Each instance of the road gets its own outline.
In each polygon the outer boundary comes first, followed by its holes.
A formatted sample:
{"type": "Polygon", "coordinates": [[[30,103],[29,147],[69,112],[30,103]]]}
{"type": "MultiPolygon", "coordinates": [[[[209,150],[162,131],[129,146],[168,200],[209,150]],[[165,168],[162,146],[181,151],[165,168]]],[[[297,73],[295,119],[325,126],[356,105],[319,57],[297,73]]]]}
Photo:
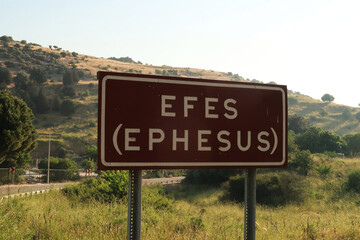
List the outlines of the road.
{"type": "MultiPolygon", "coordinates": [[[[70,182],[66,183],[62,183],[40,184],[42,183],[34,184],[28,184],[8,185],[4,185],[0,186],[0,198],[6,196],[25,193],[29,193],[33,192],[46,190],[51,189],[57,189],[65,187],[67,185],[72,184],[76,184],[73,182],[70,182]]],[[[142,182],[143,185],[149,185],[159,183],[164,185],[169,184],[174,184],[179,183],[186,177],[180,176],[182,177],[162,178],[143,179],[142,182]]]]}
{"type": "Polygon", "coordinates": [[[36,184],[28,184],[8,185],[4,185],[0,186],[0,197],[17,194],[34,192],[39,191],[51,189],[57,189],[62,188],[65,186],[69,184],[74,184],[72,183],[61,183],[43,184],[40,183],[36,184]]]}

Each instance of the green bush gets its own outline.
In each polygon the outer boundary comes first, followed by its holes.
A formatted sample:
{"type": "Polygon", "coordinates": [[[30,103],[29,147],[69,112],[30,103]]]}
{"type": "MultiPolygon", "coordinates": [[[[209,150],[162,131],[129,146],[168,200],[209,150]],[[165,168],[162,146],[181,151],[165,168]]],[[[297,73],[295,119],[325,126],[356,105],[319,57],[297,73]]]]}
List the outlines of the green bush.
{"type": "Polygon", "coordinates": [[[237,174],[241,172],[243,170],[233,169],[204,169],[200,170],[196,169],[197,170],[187,170],[186,175],[186,177],[184,181],[185,184],[190,184],[211,185],[220,185],[220,184],[229,180],[229,177],[237,174]]]}
{"type": "MultiPolygon", "coordinates": [[[[77,180],[80,178],[78,172],[78,168],[76,162],[68,158],[53,158],[53,156],[50,160],[50,181],[52,182],[54,181],[59,182],[67,180],[77,180]]],[[[43,169],[41,174],[45,174],[44,178],[46,179],[47,178],[47,174],[48,162],[46,161],[41,161],[39,164],[39,169],[43,169]]]]}
{"type": "Polygon", "coordinates": [[[296,171],[298,173],[302,175],[307,176],[308,172],[313,169],[314,165],[314,161],[311,156],[311,154],[309,150],[303,150],[301,151],[297,151],[294,153],[294,157],[289,161],[289,168],[296,171]]]}
{"type": "Polygon", "coordinates": [[[143,188],[143,195],[142,199],[143,205],[144,207],[151,208],[157,210],[172,210],[173,206],[173,200],[168,198],[165,191],[163,186],[159,184],[155,185],[143,188]]]}
{"type": "Polygon", "coordinates": [[[76,106],[74,102],[71,100],[68,99],[64,100],[61,104],[60,109],[60,113],[65,116],[67,116],[71,115],[75,112],[76,108],[76,106]]]}
{"type": "MultiPolygon", "coordinates": [[[[258,203],[268,205],[282,205],[293,202],[303,202],[306,198],[309,186],[305,179],[305,178],[293,173],[285,172],[278,173],[272,173],[258,174],[256,182],[256,198],[258,203]]],[[[244,202],[245,180],[245,176],[236,176],[230,178],[229,182],[225,186],[225,191],[224,200],[234,200],[240,202],[244,202]]]]}
{"type": "Polygon", "coordinates": [[[360,193],[360,169],[355,169],[357,170],[353,170],[348,176],[347,182],[347,186],[349,190],[354,191],[358,193],[360,193]]]}
{"type": "Polygon", "coordinates": [[[101,172],[101,176],[98,178],[89,178],[77,185],[67,187],[63,189],[63,193],[70,198],[84,202],[88,202],[94,199],[98,201],[110,202],[124,198],[127,194],[128,186],[128,171],[121,171],[117,170],[115,171],[111,171],[101,172]]]}

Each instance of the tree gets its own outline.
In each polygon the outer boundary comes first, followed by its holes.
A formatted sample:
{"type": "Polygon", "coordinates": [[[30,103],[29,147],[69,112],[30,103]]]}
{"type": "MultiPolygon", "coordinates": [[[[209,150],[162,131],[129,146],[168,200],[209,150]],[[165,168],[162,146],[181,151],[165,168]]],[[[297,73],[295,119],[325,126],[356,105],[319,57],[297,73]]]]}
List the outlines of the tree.
{"type": "Polygon", "coordinates": [[[13,161],[16,167],[16,160],[21,153],[30,153],[37,145],[37,134],[32,122],[34,120],[34,116],[31,110],[23,101],[18,98],[13,96],[8,90],[0,91],[0,165],[7,161],[13,161]]]}
{"type": "Polygon", "coordinates": [[[335,152],[342,152],[346,146],[346,142],[338,136],[332,132],[328,131],[324,131],[323,129],[316,127],[311,127],[304,133],[297,136],[295,141],[298,146],[300,150],[308,150],[313,153],[322,153],[326,151],[335,152]]]}
{"type": "MultiPolygon", "coordinates": [[[[55,181],[74,180],[78,180],[79,178],[78,169],[77,165],[75,161],[68,158],[57,158],[51,157],[50,161],[50,165],[51,169],[59,169],[55,171],[50,171],[50,179],[51,181],[55,181]]],[[[39,164],[39,168],[42,169],[47,169],[48,164],[47,161],[41,161],[39,164]]],[[[43,174],[47,174],[47,170],[42,170],[43,174]]]]}
{"type": "Polygon", "coordinates": [[[326,93],[327,94],[324,94],[321,98],[322,101],[330,103],[330,102],[334,101],[335,98],[331,95],[326,93]]]}
{"type": "Polygon", "coordinates": [[[60,113],[65,116],[68,116],[74,113],[76,109],[75,103],[71,100],[67,99],[63,101],[60,108],[60,113]]]}
{"type": "Polygon", "coordinates": [[[64,85],[61,91],[61,92],[63,96],[67,96],[71,98],[75,97],[76,96],[76,92],[74,86],[72,85],[64,85]]]}
{"type": "Polygon", "coordinates": [[[353,155],[359,154],[360,152],[360,133],[356,134],[350,134],[343,137],[343,138],[347,144],[347,150],[348,154],[353,155]]]}
{"type": "Polygon", "coordinates": [[[50,104],[48,99],[44,93],[43,89],[41,87],[38,94],[38,95],[35,100],[36,110],[37,113],[43,114],[48,112],[50,108],[50,104]]]}
{"type": "Polygon", "coordinates": [[[30,79],[38,83],[38,84],[42,84],[46,82],[47,80],[47,75],[45,70],[41,68],[32,68],[30,71],[30,79]]]}
{"type": "Polygon", "coordinates": [[[56,94],[53,98],[52,105],[52,111],[60,111],[61,101],[60,97],[58,97],[60,96],[56,94]]]}
{"type": "Polygon", "coordinates": [[[355,114],[355,118],[359,121],[360,121],[360,112],[359,112],[355,114]]]}
{"type": "Polygon", "coordinates": [[[67,86],[77,84],[79,80],[79,76],[77,70],[73,69],[71,70],[66,70],[66,71],[63,75],[63,84],[67,86]]]}
{"type": "Polygon", "coordinates": [[[346,110],[345,108],[342,114],[342,118],[345,120],[349,120],[352,116],[352,115],[349,109],[346,108],[346,110]]]}
{"type": "Polygon", "coordinates": [[[304,133],[308,128],[310,124],[309,123],[306,119],[301,116],[294,114],[296,115],[293,115],[289,116],[288,121],[288,130],[290,130],[294,131],[295,134],[304,133]]]}
{"type": "Polygon", "coordinates": [[[30,80],[27,74],[23,72],[18,72],[15,78],[14,79],[15,87],[15,91],[16,95],[26,102],[27,105],[32,109],[36,109],[36,99],[38,95],[39,91],[39,85],[30,80]]]}
{"type": "Polygon", "coordinates": [[[6,68],[4,68],[0,66],[0,85],[3,84],[7,85],[11,83],[12,81],[12,76],[10,71],[6,68]]]}

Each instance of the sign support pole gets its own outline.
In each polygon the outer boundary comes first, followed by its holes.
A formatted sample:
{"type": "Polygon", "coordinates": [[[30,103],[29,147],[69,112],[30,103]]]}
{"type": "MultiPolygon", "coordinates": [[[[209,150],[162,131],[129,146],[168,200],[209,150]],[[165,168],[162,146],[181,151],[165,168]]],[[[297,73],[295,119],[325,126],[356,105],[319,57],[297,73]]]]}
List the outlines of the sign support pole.
{"type": "Polygon", "coordinates": [[[255,231],[256,203],[256,168],[252,168],[250,169],[246,169],[245,172],[245,196],[244,223],[244,240],[255,240],[255,231]]]}
{"type": "Polygon", "coordinates": [[[128,219],[127,236],[127,240],[141,240],[141,202],[142,180],[142,170],[129,170],[129,179],[128,202],[128,219]]]}

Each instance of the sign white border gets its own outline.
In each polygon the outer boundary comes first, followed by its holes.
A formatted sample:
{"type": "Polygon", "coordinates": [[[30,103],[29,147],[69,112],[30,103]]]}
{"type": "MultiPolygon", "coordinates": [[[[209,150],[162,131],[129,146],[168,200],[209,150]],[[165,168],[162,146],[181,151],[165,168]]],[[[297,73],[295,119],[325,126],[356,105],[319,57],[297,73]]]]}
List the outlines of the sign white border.
{"type": "Polygon", "coordinates": [[[278,87],[257,85],[237,84],[233,82],[230,84],[224,81],[224,83],[216,82],[207,82],[188,80],[188,81],[168,79],[141,78],[139,77],[107,75],[105,75],[102,80],[101,116],[101,163],[107,167],[124,167],[128,168],[133,167],[183,167],[228,167],[232,166],[236,167],[257,166],[280,166],[284,164],[286,160],[286,123],[287,125],[285,104],[286,94],[282,88],[278,87]],[[233,88],[252,89],[273,90],[280,91],[282,95],[283,113],[283,137],[282,162],[152,162],[107,162],[105,159],[105,126],[106,86],[107,80],[131,81],[138,82],[147,82],[162,83],[180,85],[200,86],[219,87],[233,88]]]}

